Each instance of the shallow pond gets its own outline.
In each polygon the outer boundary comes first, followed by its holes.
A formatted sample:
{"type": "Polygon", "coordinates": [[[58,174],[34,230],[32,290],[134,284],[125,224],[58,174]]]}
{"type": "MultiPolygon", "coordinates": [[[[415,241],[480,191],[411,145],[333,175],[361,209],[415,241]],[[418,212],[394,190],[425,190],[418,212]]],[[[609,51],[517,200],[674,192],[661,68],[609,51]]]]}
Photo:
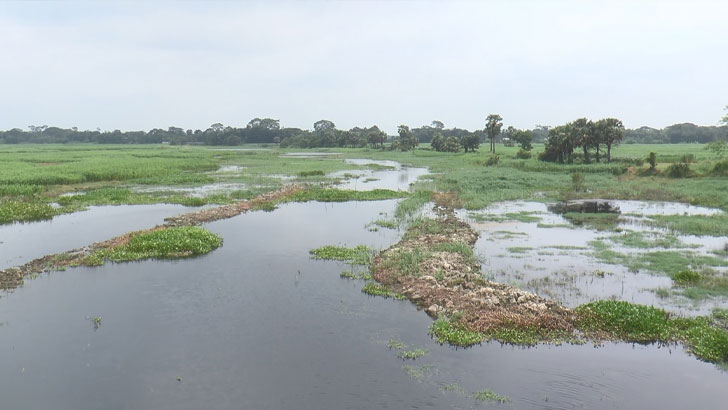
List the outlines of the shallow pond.
{"type": "Polygon", "coordinates": [[[203,198],[211,195],[220,194],[227,194],[237,190],[243,190],[248,189],[248,185],[243,183],[234,183],[218,182],[210,184],[193,186],[142,186],[132,187],[133,191],[141,193],[159,193],[182,194],[188,197],[203,198]]]}
{"type": "MultiPolygon", "coordinates": [[[[712,252],[724,248],[727,239],[718,237],[671,234],[672,242],[663,247],[643,248],[628,247],[619,239],[637,234],[641,240],[655,242],[669,234],[664,230],[644,225],[643,218],[652,215],[712,215],[723,211],[678,203],[616,200],[611,202],[620,207],[622,213],[618,228],[621,232],[600,231],[573,225],[563,217],[548,210],[547,204],[537,202],[511,201],[494,204],[476,213],[459,212],[460,216],[469,220],[480,234],[475,250],[482,258],[483,272],[495,281],[512,284],[573,307],[590,301],[611,298],[662,307],[672,311],[692,315],[709,313],[713,307],[728,307],[728,300],[718,298],[695,302],[679,297],[659,297],[657,289],[672,287],[672,280],[666,275],[643,269],[636,270],[617,264],[606,263],[595,256],[594,242],[600,242],[611,251],[626,255],[637,256],[652,252],[676,251],[699,256],[716,256],[712,252]]],[[[727,259],[723,265],[711,267],[717,271],[725,271],[728,267],[727,259]]]]}
{"type": "Polygon", "coordinates": [[[20,265],[45,255],[67,251],[111,238],[131,231],[150,228],[163,223],[164,218],[192,211],[196,209],[179,205],[165,204],[131,205],[91,207],[87,210],[71,214],[59,215],[48,221],[0,225],[0,269],[20,265]]]}
{"type": "Polygon", "coordinates": [[[0,392],[3,410],[60,408],[77,409],[145,408],[164,409],[266,409],[477,408],[542,409],[684,408],[723,409],[728,396],[728,376],[710,364],[700,362],[678,348],[617,344],[596,349],[591,346],[542,346],[525,350],[493,343],[462,350],[436,344],[426,333],[431,319],[408,302],[369,297],[360,291],[364,282],[340,279],[339,272],[350,268],[344,263],[310,260],[307,251],[326,244],[367,245],[383,249],[397,240],[401,232],[383,229],[373,232],[364,228],[370,221],[392,214],[397,201],[286,204],[272,213],[256,212],[209,224],[208,228],[224,237],[224,246],[203,258],[179,261],[150,261],[71,269],[38,277],[0,300],[0,392]],[[401,361],[386,345],[391,338],[429,351],[425,358],[401,361]],[[486,388],[510,398],[510,403],[479,402],[467,395],[486,388]],[[100,317],[100,326],[94,327],[94,317],[100,317]]]}
{"type": "Polygon", "coordinates": [[[409,191],[414,183],[422,176],[429,174],[428,168],[406,167],[395,161],[381,160],[353,159],[347,159],[346,162],[353,165],[364,166],[372,164],[385,168],[381,170],[371,169],[338,171],[327,175],[336,178],[342,178],[342,181],[335,186],[340,189],[363,191],[367,191],[377,189],[387,189],[397,191],[409,191]]]}

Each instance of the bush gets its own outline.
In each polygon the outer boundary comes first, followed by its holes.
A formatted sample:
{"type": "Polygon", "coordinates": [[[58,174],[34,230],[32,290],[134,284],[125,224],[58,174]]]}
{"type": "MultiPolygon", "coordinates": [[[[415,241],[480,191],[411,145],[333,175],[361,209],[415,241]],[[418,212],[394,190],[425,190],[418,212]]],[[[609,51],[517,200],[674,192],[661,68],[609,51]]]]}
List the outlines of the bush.
{"type": "Polygon", "coordinates": [[[724,160],[715,164],[712,173],[716,175],[724,176],[728,176],[728,160],[724,160]]]}
{"type": "Polygon", "coordinates": [[[646,160],[650,165],[650,169],[653,170],[657,169],[656,168],[656,153],[651,151],[646,159],[646,160]]]}
{"type": "Polygon", "coordinates": [[[485,164],[487,166],[493,166],[498,164],[499,162],[499,155],[494,155],[489,158],[488,159],[485,164]]]}
{"type": "Polygon", "coordinates": [[[682,163],[675,163],[669,166],[667,170],[668,176],[674,178],[682,178],[690,176],[692,171],[690,169],[688,163],[680,162],[682,163]]]}
{"type": "Polygon", "coordinates": [[[517,152],[516,157],[516,158],[521,159],[530,159],[532,155],[532,153],[522,148],[517,152]]]}

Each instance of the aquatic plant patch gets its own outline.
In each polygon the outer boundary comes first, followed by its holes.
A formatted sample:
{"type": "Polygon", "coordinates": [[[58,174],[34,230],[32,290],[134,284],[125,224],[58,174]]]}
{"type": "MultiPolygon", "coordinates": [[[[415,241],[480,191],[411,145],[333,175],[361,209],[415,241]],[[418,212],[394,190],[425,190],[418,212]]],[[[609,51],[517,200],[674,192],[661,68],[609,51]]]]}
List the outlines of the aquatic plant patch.
{"type": "Polygon", "coordinates": [[[493,391],[489,389],[485,389],[480,391],[479,391],[472,394],[471,397],[479,401],[491,401],[499,403],[507,403],[511,401],[508,397],[500,395],[493,391]]]}
{"type": "Polygon", "coordinates": [[[0,200],[0,224],[5,224],[15,222],[21,222],[36,221],[52,219],[59,212],[48,204],[37,201],[32,201],[0,200]]]}
{"type": "Polygon", "coordinates": [[[190,226],[182,227],[169,227],[142,233],[131,236],[127,243],[94,252],[87,260],[85,264],[97,265],[106,260],[117,262],[122,262],[149,259],[174,259],[192,257],[206,254],[222,245],[222,238],[215,234],[203,228],[190,226]]]}
{"type": "Polygon", "coordinates": [[[399,300],[404,300],[407,298],[405,296],[395,292],[391,291],[384,286],[371,281],[366,283],[362,289],[362,292],[368,295],[373,296],[378,296],[386,298],[391,298],[399,300]]]}
{"type": "Polygon", "coordinates": [[[681,342],[695,355],[704,360],[714,362],[728,362],[728,331],[711,326],[709,318],[704,317],[688,318],[674,317],[663,309],[620,301],[605,300],[581,305],[576,309],[577,317],[576,326],[588,336],[598,340],[621,340],[631,342],[644,343],[663,342],[661,343],[681,342]]]}
{"type": "Polygon", "coordinates": [[[327,245],[322,247],[310,250],[309,253],[314,259],[331,260],[336,260],[348,262],[354,264],[367,265],[371,262],[373,250],[364,245],[359,245],[353,248],[349,248],[341,246],[331,245],[327,245]]]}
{"type": "Polygon", "coordinates": [[[463,347],[468,347],[482,342],[486,338],[482,333],[469,330],[466,327],[459,323],[454,322],[447,318],[440,318],[435,320],[430,327],[429,334],[436,338],[439,344],[448,344],[463,347]]]}

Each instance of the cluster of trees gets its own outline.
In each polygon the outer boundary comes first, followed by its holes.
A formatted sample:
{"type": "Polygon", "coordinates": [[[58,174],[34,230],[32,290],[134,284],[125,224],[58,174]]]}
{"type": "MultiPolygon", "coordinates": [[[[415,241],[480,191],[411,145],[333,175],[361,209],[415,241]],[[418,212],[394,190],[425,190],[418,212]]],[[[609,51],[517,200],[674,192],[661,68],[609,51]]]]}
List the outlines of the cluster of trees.
{"type": "Polygon", "coordinates": [[[545,151],[538,156],[540,160],[555,162],[573,162],[573,152],[580,147],[583,151],[583,159],[585,163],[591,162],[590,153],[594,150],[596,162],[600,162],[602,146],[606,147],[607,162],[611,161],[611,148],[619,144],[624,139],[624,128],[621,120],[613,118],[606,118],[594,122],[585,118],[581,118],[572,122],[550,129],[548,138],[545,142],[545,151]]]}
{"type": "MultiPolygon", "coordinates": [[[[399,126],[398,136],[389,136],[375,125],[370,127],[355,127],[349,130],[339,130],[330,120],[320,120],[313,124],[313,130],[281,127],[279,120],[268,118],[255,118],[249,121],[245,127],[237,128],[217,123],[204,130],[183,129],[178,127],[163,129],[156,128],[149,131],[123,131],[80,130],[74,127],[67,129],[56,127],[30,125],[27,130],[16,128],[0,132],[0,143],[81,143],[146,144],[167,142],[171,144],[234,145],[245,143],[279,143],[285,147],[383,147],[386,141],[393,140],[394,149],[412,149],[420,143],[431,143],[434,150],[449,152],[472,151],[478,148],[481,141],[490,140],[490,152],[495,152],[495,144],[501,136],[519,144],[524,151],[530,151],[531,142],[547,142],[550,148],[544,159],[555,161],[569,160],[574,149],[583,148],[587,160],[591,150],[595,150],[595,158],[598,162],[601,156],[600,146],[605,145],[608,159],[614,136],[603,136],[601,128],[594,127],[605,125],[598,121],[594,123],[585,119],[576,120],[572,123],[556,127],[538,125],[530,130],[515,130],[512,126],[502,133],[502,117],[496,114],[490,114],[483,130],[472,131],[455,127],[446,129],[442,121],[434,120],[431,124],[411,129],[405,126],[399,126]],[[528,144],[520,143],[524,139],[528,139],[528,144]],[[574,138],[573,133],[581,134],[574,138]]],[[[714,141],[728,140],[728,114],[722,120],[723,126],[699,126],[689,123],[677,124],[661,129],[646,127],[625,130],[621,125],[617,127],[622,131],[616,142],[631,143],[708,143],[714,141]]]]}
{"type": "Polygon", "coordinates": [[[298,133],[292,137],[272,142],[280,142],[282,147],[296,147],[301,148],[324,147],[364,147],[368,145],[377,148],[382,148],[388,138],[387,134],[379,129],[376,125],[368,128],[355,127],[347,131],[337,129],[334,123],[328,120],[320,120],[313,124],[313,131],[303,130],[298,130],[298,133]]]}

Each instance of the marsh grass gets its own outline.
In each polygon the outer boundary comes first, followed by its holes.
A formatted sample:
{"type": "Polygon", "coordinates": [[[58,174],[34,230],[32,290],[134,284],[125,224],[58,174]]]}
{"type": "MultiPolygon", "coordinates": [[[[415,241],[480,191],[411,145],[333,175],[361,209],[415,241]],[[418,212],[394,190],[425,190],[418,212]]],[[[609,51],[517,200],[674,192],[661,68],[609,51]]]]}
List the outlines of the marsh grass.
{"type": "Polygon", "coordinates": [[[476,344],[480,344],[485,338],[483,334],[466,329],[463,325],[456,321],[446,318],[439,318],[430,325],[429,334],[434,337],[439,344],[448,344],[461,347],[468,347],[476,344]]]}
{"type": "Polygon", "coordinates": [[[386,259],[381,265],[383,269],[393,269],[401,275],[410,276],[416,276],[420,274],[420,264],[431,257],[431,252],[420,248],[415,248],[411,249],[400,249],[393,252],[389,252],[386,259]]]}
{"type": "Polygon", "coordinates": [[[681,241],[675,235],[669,234],[662,235],[658,233],[649,235],[644,232],[636,231],[626,231],[624,232],[610,236],[609,240],[627,247],[644,249],[659,248],[681,248],[692,247],[685,244],[681,241]]]}
{"type": "Polygon", "coordinates": [[[700,236],[704,235],[711,236],[728,236],[728,214],[720,214],[707,216],[697,215],[661,215],[651,216],[647,223],[652,226],[666,229],[688,235],[695,235],[700,236]]]}
{"type": "Polygon", "coordinates": [[[416,191],[415,193],[400,201],[399,201],[395,210],[395,218],[398,220],[403,220],[412,216],[421,210],[424,205],[431,201],[432,195],[432,191],[416,191]]]}
{"type": "Polygon", "coordinates": [[[692,251],[683,250],[679,251],[675,250],[656,251],[628,254],[612,250],[608,244],[600,240],[596,240],[589,243],[594,249],[593,256],[600,261],[605,263],[624,266],[632,271],[647,270],[656,273],[671,275],[675,274],[686,269],[697,270],[703,269],[707,267],[723,267],[728,266],[728,261],[722,258],[713,256],[700,254],[692,251]]]}
{"type": "Polygon", "coordinates": [[[517,253],[521,254],[523,253],[527,253],[532,250],[534,249],[530,247],[510,247],[506,249],[509,251],[507,252],[513,253],[517,253]]]}
{"type": "Polygon", "coordinates": [[[378,296],[386,298],[392,298],[398,300],[406,300],[406,296],[393,292],[389,290],[383,285],[378,284],[374,282],[367,282],[362,289],[362,292],[368,295],[373,296],[378,296]]]}
{"type": "Polygon", "coordinates": [[[353,248],[349,248],[335,245],[327,245],[322,247],[310,250],[309,253],[314,259],[331,260],[337,260],[359,265],[370,265],[372,258],[373,250],[365,245],[359,245],[353,248]]]}
{"type": "Polygon", "coordinates": [[[285,198],[283,201],[288,202],[306,202],[310,201],[327,202],[364,201],[372,201],[402,198],[408,196],[405,192],[382,189],[367,191],[342,190],[332,188],[312,187],[299,191],[285,198]]]}
{"type": "Polygon", "coordinates": [[[679,288],[677,293],[681,294],[686,297],[693,300],[702,300],[714,297],[728,297],[728,278],[725,273],[720,272],[709,269],[705,269],[701,273],[689,270],[683,270],[672,276],[673,281],[675,286],[679,288]]]}
{"type": "Polygon", "coordinates": [[[372,279],[371,273],[365,272],[343,271],[339,274],[342,279],[358,280],[366,280],[368,281],[372,279]]]}
{"type": "Polygon", "coordinates": [[[563,215],[564,218],[573,224],[578,226],[582,226],[600,231],[611,230],[615,230],[620,220],[619,214],[605,213],[580,213],[570,212],[563,215]]]}
{"type": "Polygon", "coordinates": [[[396,229],[399,227],[399,223],[395,220],[390,220],[378,219],[368,224],[367,225],[366,227],[370,229],[373,227],[378,227],[388,229],[396,229]]]}
{"type": "Polygon", "coordinates": [[[476,221],[480,223],[488,221],[496,222],[515,221],[527,223],[531,223],[540,222],[542,218],[533,214],[537,214],[537,212],[520,211],[520,212],[505,213],[504,215],[489,214],[477,212],[469,212],[468,216],[476,221]]]}
{"type": "Polygon", "coordinates": [[[304,177],[319,176],[324,176],[325,172],[322,170],[311,170],[309,171],[300,171],[296,174],[300,177],[304,177]]]}
{"type": "Polygon", "coordinates": [[[723,362],[728,361],[728,331],[710,325],[710,319],[705,317],[687,318],[673,318],[668,312],[654,307],[634,304],[621,301],[604,300],[585,304],[574,309],[578,316],[576,323],[577,328],[586,334],[598,339],[617,340],[640,343],[668,343],[681,342],[694,354],[701,359],[712,362],[723,362]]]}
{"type": "Polygon", "coordinates": [[[5,224],[15,222],[24,222],[45,220],[52,219],[59,212],[48,204],[37,201],[20,201],[12,200],[4,201],[0,200],[0,224],[5,224]]]}

